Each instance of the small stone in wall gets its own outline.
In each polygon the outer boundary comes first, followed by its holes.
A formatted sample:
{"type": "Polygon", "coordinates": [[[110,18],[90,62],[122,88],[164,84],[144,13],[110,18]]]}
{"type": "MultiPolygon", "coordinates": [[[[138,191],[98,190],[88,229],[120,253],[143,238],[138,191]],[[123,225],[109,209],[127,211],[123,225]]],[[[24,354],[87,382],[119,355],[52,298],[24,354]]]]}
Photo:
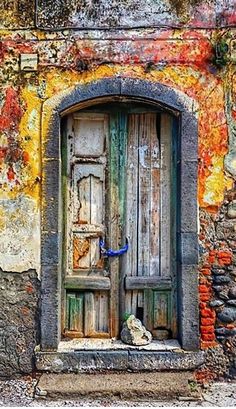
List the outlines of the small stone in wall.
{"type": "Polygon", "coordinates": [[[226,284],[230,282],[232,280],[228,277],[223,275],[217,275],[219,276],[215,276],[214,279],[214,283],[219,284],[226,284]]]}
{"type": "Polygon", "coordinates": [[[209,305],[214,308],[220,307],[224,305],[224,302],[221,300],[214,300],[210,302],[209,305]]]}
{"type": "Polygon", "coordinates": [[[226,327],[220,327],[215,330],[217,336],[218,335],[225,337],[232,336],[236,335],[236,329],[230,329],[226,327]]]}
{"type": "Polygon", "coordinates": [[[227,216],[231,219],[234,218],[236,218],[236,200],[233,200],[228,206],[227,216]]]}
{"type": "Polygon", "coordinates": [[[231,323],[235,321],[236,319],[236,308],[230,307],[226,307],[219,313],[218,314],[218,319],[222,322],[227,323],[231,323]]]}
{"type": "Polygon", "coordinates": [[[217,268],[212,268],[212,273],[215,275],[223,275],[227,272],[225,270],[217,268]]]}
{"type": "Polygon", "coordinates": [[[236,299],[232,299],[234,300],[228,300],[227,303],[229,305],[236,307],[236,299]]]}
{"type": "Polygon", "coordinates": [[[236,299],[236,286],[234,286],[230,288],[229,293],[228,293],[230,298],[236,299]]]}
{"type": "Polygon", "coordinates": [[[130,315],[128,319],[123,323],[123,327],[121,333],[121,340],[125,343],[130,345],[134,345],[138,346],[150,344],[152,340],[152,336],[150,332],[142,325],[141,321],[134,316],[135,315],[130,315]]]}

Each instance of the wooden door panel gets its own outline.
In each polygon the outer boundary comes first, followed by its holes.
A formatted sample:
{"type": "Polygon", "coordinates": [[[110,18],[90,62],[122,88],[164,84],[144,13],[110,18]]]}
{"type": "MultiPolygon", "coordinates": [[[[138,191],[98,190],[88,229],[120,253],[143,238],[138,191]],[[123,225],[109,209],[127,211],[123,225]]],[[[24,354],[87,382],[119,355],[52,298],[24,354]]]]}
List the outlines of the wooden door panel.
{"type": "Polygon", "coordinates": [[[105,176],[105,166],[100,164],[75,164],[72,169],[73,175],[73,184],[72,188],[73,196],[74,223],[93,225],[103,224],[104,220],[104,194],[105,188],[104,184],[105,176]]]}
{"type": "Polygon", "coordinates": [[[153,113],[129,114],[127,166],[127,193],[126,234],[130,242],[129,254],[123,259],[123,267],[125,271],[125,281],[126,297],[124,310],[134,314],[140,318],[155,337],[166,337],[170,328],[170,304],[172,285],[170,263],[170,170],[171,134],[170,121],[167,115],[161,121],[161,131],[158,136],[157,123],[157,115],[153,113]],[[163,242],[164,249],[160,250],[163,242]],[[162,231],[166,236],[162,238],[162,231]],[[161,212],[162,206],[166,207],[161,212]]]}
{"type": "Polygon", "coordinates": [[[75,337],[108,337],[110,329],[109,316],[111,283],[108,265],[101,254],[99,240],[106,234],[105,217],[105,211],[106,207],[105,198],[107,188],[106,183],[107,152],[105,151],[107,134],[107,116],[103,114],[73,114],[68,122],[69,126],[68,131],[67,168],[67,215],[65,245],[67,242],[66,253],[66,268],[64,282],[66,297],[65,335],[75,337]]]}
{"type": "Polygon", "coordinates": [[[81,292],[67,292],[67,312],[65,332],[67,336],[74,337],[109,337],[109,296],[107,291],[85,291],[81,292]]]}
{"type": "Polygon", "coordinates": [[[84,314],[84,307],[83,309],[84,301],[84,296],[83,294],[72,292],[74,293],[68,293],[67,296],[67,317],[66,330],[68,331],[72,331],[75,335],[75,333],[80,336],[83,336],[84,332],[83,318],[84,314]]]}
{"type": "Polygon", "coordinates": [[[104,152],[105,144],[105,139],[107,131],[107,124],[106,117],[102,114],[85,114],[87,115],[79,114],[74,114],[74,131],[75,135],[74,146],[74,152],[75,156],[84,157],[97,157],[101,156],[104,152]]]}
{"type": "Polygon", "coordinates": [[[104,263],[100,253],[99,242],[99,237],[93,233],[87,234],[89,233],[73,233],[73,270],[87,269],[88,270],[95,269],[99,269],[103,268],[104,263]]]}

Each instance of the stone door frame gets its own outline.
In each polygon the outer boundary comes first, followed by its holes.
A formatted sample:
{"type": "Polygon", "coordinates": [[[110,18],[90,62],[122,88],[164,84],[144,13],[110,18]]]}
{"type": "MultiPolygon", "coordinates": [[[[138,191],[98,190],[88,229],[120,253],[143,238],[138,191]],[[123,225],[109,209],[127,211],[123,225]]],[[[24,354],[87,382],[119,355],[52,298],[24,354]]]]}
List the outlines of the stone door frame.
{"type": "Polygon", "coordinates": [[[191,351],[199,349],[199,321],[198,298],[198,246],[197,217],[198,213],[197,196],[197,170],[198,148],[197,109],[196,102],[176,89],[161,84],[139,79],[117,78],[105,78],[98,81],[76,86],[45,101],[43,105],[42,116],[42,160],[41,247],[41,287],[42,291],[41,306],[41,351],[56,351],[61,338],[61,269],[62,247],[61,196],[61,154],[60,150],[61,126],[61,119],[68,113],[96,104],[101,101],[105,102],[114,101],[131,100],[135,102],[144,102],[154,105],[163,111],[171,113],[177,120],[178,128],[177,133],[179,150],[178,161],[177,193],[179,210],[177,225],[177,269],[179,341],[183,349],[191,351]]]}

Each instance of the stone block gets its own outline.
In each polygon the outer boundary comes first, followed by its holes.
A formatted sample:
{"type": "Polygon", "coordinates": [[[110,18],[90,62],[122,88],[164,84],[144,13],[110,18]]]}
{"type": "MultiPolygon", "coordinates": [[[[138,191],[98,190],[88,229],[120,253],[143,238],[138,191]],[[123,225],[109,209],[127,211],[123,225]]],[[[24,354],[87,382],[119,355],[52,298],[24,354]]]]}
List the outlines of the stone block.
{"type": "Polygon", "coordinates": [[[105,78],[99,81],[94,82],[86,84],[81,84],[76,87],[72,92],[65,96],[57,106],[58,112],[62,112],[69,107],[84,101],[91,100],[96,98],[100,98],[104,96],[113,96],[121,94],[121,81],[118,77],[116,78],[105,78]]]}
{"type": "Polygon", "coordinates": [[[142,352],[130,351],[129,356],[129,368],[134,371],[147,370],[151,371],[154,370],[188,370],[195,369],[203,363],[204,357],[204,352],[188,353],[165,353],[167,352],[158,353],[142,352]]]}
{"type": "Polygon", "coordinates": [[[197,161],[198,159],[198,130],[197,117],[191,112],[183,112],[181,120],[181,128],[182,132],[181,145],[181,157],[185,159],[183,160],[190,161],[197,161]]]}
{"type": "Polygon", "coordinates": [[[189,266],[183,265],[179,265],[179,278],[180,280],[178,284],[179,308],[178,314],[179,322],[179,331],[182,347],[187,350],[197,350],[199,347],[199,306],[198,297],[195,296],[198,292],[198,274],[196,265],[189,266]]]}
{"type": "MultiPolygon", "coordinates": [[[[46,139],[42,141],[43,153],[43,158],[50,158],[59,159],[60,153],[60,138],[61,138],[60,134],[61,130],[60,128],[61,118],[57,110],[52,110],[51,115],[51,120],[49,124],[47,129],[43,128],[46,135],[45,134],[46,139]]],[[[43,121],[45,116],[46,123],[48,120],[48,111],[46,110],[43,114],[43,121]]]]}
{"type": "Polygon", "coordinates": [[[128,351],[76,351],[78,352],[62,353],[52,353],[40,352],[36,353],[36,365],[38,370],[48,371],[57,373],[62,372],[68,373],[71,372],[87,372],[103,370],[128,370],[128,351]]]}
{"type": "Polygon", "coordinates": [[[41,307],[41,347],[45,350],[56,350],[61,336],[60,322],[61,312],[61,301],[60,278],[60,271],[58,265],[50,265],[46,266],[42,266],[42,284],[41,307]]]}
{"type": "Polygon", "coordinates": [[[179,227],[181,232],[197,232],[198,213],[197,196],[197,161],[182,161],[180,166],[181,176],[181,183],[180,212],[181,212],[180,217],[181,222],[179,227]]]}
{"type": "Polygon", "coordinates": [[[42,192],[43,198],[45,201],[57,198],[59,193],[61,183],[60,176],[60,163],[59,159],[47,159],[43,160],[43,177],[42,192]]]}
{"type": "Polygon", "coordinates": [[[41,264],[44,265],[54,265],[59,263],[60,261],[61,247],[61,236],[59,233],[49,232],[42,232],[41,237],[41,264]]]}
{"type": "MultiPolygon", "coordinates": [[[[168,106],[171,108],[181,112],[186,110],[186,97],[180,92],[164,85],[159,83],[155,83],[148,81],[130,78],[121,78],[121,94],[129,96],[139,97],[156,101],[160,104],[164,104],[165,107],[168,111],[168,106]]],[[[187,98],[189,102],[191,98],[187,98]]]]}
{"type": "Polygon", "coordinates": [[[190,265],[197,265],[198,263],[198,237],[196,233],[194,232],[190,232],[188,233],[184,233],[178,234],[179,239],[178,246],[178,259],[180,260],[181,264],[190,265]]]}
{"type": "Polygon", "coordinates": [[[54,198],[56,199],[51,199],[47,200],[46,205],[47,206],[42,207],[41,218],[42,227],[43,231],[48,231],[56,233],[60,230],[61,230],[61,226],[59,224],[60,217],[59,214],[59,203],[58,198],[54,198]]]}

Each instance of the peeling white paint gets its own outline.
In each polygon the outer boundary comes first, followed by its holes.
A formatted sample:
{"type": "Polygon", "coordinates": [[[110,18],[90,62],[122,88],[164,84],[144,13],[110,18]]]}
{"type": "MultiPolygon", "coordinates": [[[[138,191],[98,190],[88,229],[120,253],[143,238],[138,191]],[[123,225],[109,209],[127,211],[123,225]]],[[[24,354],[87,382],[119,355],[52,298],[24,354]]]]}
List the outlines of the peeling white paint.
{"type": "Polygon", "coordinates": [[[32,198],[21,195],[19,198],[13,200],[7,199],[0,199],[0,267],[5,271],[23,272],[29,269],[35,269],[39,274],[40,264],[40,214],[35,202],[32,198]]]}

